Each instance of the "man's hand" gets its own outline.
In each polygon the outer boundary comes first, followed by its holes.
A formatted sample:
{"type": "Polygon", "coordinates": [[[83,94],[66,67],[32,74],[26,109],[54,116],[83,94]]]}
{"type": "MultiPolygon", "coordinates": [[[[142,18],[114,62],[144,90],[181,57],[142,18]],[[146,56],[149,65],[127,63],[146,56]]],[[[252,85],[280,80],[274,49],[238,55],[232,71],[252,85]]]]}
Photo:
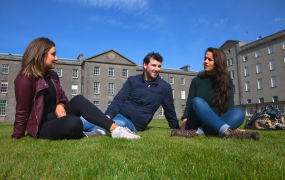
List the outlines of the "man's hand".
{"type": "Polygon", "coordinates": [[[107,116],[110,120],[111,119],[109,115],[106,115],[106,118],[107,116]]]}
{"type": "Polygon", "coordinates": [[[59,118],[65,116],[66,116],[66,112],[64,107],[65,105],[61,103],[59,103],[56,107],[55,114],[56,112],[57,118],[59,118]]]}
{"type": "Polygon", "coordinates": [[[181,129],[179,130],[186,130],[186,126],[187,118],[184,118],[182,122],[181,129]]]}

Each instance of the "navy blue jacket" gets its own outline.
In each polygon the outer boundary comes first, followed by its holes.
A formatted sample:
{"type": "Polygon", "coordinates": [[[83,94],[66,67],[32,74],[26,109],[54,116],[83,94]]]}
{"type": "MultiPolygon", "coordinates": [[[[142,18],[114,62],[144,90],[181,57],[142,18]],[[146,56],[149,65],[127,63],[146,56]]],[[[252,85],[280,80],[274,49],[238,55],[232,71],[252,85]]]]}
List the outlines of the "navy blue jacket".
{"type": "Polygon", "coordinates": [[[119,113],[131,120],[135,127],[139,131],[143,131],[145,129],[152,119],[154,114],[162,103],[163,110],[167,120],[170,128],[177,129],[179,128],[179,124],[176,115],[175,111],[171,86],[165,81],[158,76],[149,86],[144,79],[143,74],[139,74],[141,75],[132,76],[127,79],[122,88],[109,106],[105,114],[110,116],[111,120],[119,113]]]}

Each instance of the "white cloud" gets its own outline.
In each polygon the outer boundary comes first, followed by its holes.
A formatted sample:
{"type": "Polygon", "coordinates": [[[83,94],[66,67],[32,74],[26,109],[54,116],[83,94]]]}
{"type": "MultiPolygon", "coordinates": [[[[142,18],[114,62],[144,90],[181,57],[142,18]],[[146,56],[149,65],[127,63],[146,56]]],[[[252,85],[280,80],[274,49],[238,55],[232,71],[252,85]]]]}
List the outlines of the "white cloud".
{"type": "Polygon", "coordinates": [[[198,22],[204,24],[208,24],[210,23],[206,20],[202,18],[200,18],[199,17],[198,22]]]}
{"type": "Polygon", "coordinates": [[[223,19],[219,19],[221,20],[219,22],[214,24],[214,26],[219,27],[219,26],[223,26],[227,21],[227,18],[223,19]]]}
{"type": "Polygon", "coordinates": [[[280,22],[285,21],[285,18],[276,18],[275,17],[274,22],[280,22]]]}
{"type": "Polygon", "coordinates": [[[113,26],[118,26],[122,24],[121,22],[113,18],[106,17],[100,16],[95,16],[88,18],[93,21],[98,21],[105,24],[109,24],[113,26]]]}
{"type": "Polygon", "coordinates": [[[131,11],[142,10],[146,10],[148,7],[148,0],[56,0],[60,2],[65,2],[78,3],[78,4],[90,7],[101,7],[109,9],[110,8],[118,9],[122,9],[131,11]]]}

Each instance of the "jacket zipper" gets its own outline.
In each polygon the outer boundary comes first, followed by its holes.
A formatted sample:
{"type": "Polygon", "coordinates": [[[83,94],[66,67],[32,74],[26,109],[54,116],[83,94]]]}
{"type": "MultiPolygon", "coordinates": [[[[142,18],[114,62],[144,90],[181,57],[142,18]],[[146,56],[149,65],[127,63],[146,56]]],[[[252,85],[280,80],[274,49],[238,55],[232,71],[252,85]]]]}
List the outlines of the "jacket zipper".
{"type": "MultiPolygon", "coordinates": [[[[34,110],[36,108],[35,105],[35,99],[37,95],[38,92],[44,89],[47,89],[45,88],[41,89],[40,90],[36,92],[36,94],[34,98],[34,110]]],[[[40,124],[38,122],[38,118],[36,113],[35,111],[36,121],[37,119],[37,124],[40,124]]],[[[37,131],[36,136],[38,132],[38,127],[40,126],[37,126],[37,131]]]]}
{"type": "Polygon", "coordinates": [[[133,109],[129,115],[130,116],[134,111],[136,109],[140,108],[146,99],[148,94],[149,89],[151,85],[149,85],[146,83],[148,85],[148,89],[147,90],[146,95],[143,101],[139,107],[133,109]]]}

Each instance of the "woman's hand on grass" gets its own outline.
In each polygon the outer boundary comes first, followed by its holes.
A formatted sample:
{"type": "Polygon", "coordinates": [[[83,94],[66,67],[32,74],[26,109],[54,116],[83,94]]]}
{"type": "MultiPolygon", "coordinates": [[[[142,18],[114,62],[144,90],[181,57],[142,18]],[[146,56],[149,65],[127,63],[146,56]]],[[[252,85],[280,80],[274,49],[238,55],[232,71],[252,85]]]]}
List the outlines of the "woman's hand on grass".
{"type": "Polygon", "coordinates": [[[66,116],[66,112],[64,106],[64,104],[60,103],[56,106],[55,114],[56,112],[57,118],[59,118],[65,116],[66,116]]]}

